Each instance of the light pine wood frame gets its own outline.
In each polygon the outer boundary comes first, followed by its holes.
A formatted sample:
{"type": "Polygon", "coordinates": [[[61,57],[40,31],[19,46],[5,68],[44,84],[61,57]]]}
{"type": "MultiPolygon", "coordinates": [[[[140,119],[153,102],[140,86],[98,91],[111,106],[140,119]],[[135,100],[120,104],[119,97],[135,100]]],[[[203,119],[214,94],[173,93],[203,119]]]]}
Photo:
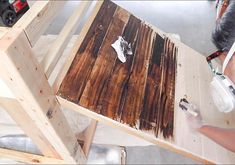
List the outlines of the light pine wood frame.
{"type": "Polygon", "coordinates": [[[28,40],[31,45],[33,47],[41,35],[47,28],[51,22],[61,10],[66,2],[66,0],[65,1],[61,1],[41,0],[43,1],[38,1],[33,4],[33,5],[27,13],[15,24],[13,28],[19,28],[24,29],[25,33],[27,36],[28,40]]]}
{"type": "MultiPolygon", "coordinates": [[[[77,41],[65,65],[61,71],[53,85],[53,92],[47,80],[56,63],[60,56],[61,49],[65,44],[71,34],[69,31],[76,27],[76,23],[79,22],[79,18],[70,24],[74,27],[64,28],[60,35],[60,41],[56,41],[60,46],[56,48],[56,52],[53,52],[53,57],[46,55],[41,66],[33,57],[32,47],[53,18],[55,17],[56,10],[59,10],[63,5],[62,1],[60,5],[52,1],[39,1],[37,6],[32,7],[30,14],[25,16],[12,30],[6,29],[0,29],[1,41],[0,39],[1,50],[0,54],[2,58],[0,62],[0,76],[11,90],[15,97],[10,94],[8,98],[0,99],[5,105],[9,101],[12,107],[18,107],[19,111],[22,111],[26,122],[20,121],[18,115],[11,115],[20,124],[23,129],[36,143],[44,154],[41,158],[49,163],[48,157],[53,157],[55,161],[59,159],[71,163],[84,162],[83,152],[79,149],[83,158],[78,161],[75,155],[71,156],[72,147],[75,143],[75,136],[71,132],[69,137],[64,135],[65,129],[71,130],[60,110],[60,105],[83,114],[93,119],[92,125],[85,131],[83,135],[85,142],[83,147],[85,156],[89,149],[96,125],[97,120],[101,122],[146,140],[161,147],[194,159],[203,163],[229,163],[234,162],[234,155],[208,139],[199,135],[192,134],[188,131],[184,115],[178,108],[175,111],[175,134],[179,134],[175,138],[175,143],[168,142],[161,139],[157,139],[127,126],[90,111],[74,104],[60,97],[55,98],[54,94],[58,89],[80,46],[103,1],[98,1],[92,13],[81,32],[77,41]],[[27,123],[33,123],[32,127],[40,130],[37,135],[27,127],[27,123]],[[47,140],[40,144],[37,141],[37,137],[42,135],[47,140]],[[52,114],[56,114],[50,120],[47,116],[52,116],[48,113],[48,109],[52,110],[52,114]],[[43,146],[47,146],[46,144],[52,145],[53,148],[48,147],[44,151],[43,146]],[[29,70],[17,69],[19,65],[29,70]],[[48,104],[45,100],[45,97],[50,97],[48,104]],[[31,83],[36,80],[41,79],[35,84],[31,83]],[[63,125],[57,126],[63,121],[63,125]],[[40,122],[37,118],[40,117],[40,122]],[[223,153],[227,154],[224,157],[223,153]]],[[[205,92],[211,79],[211,75],[204,57],[185,45],[178,41],[173,42],[179,47],[178,70],[181,74],[177,74],[176,93],[175,106],[177,107],[178,103],[181,98],[187,96],[190,101],[199,105],[204,111],[202,113],[203,117],[221,126],[225,126],[222,122],[229,121],[230,127],[235,126],[233,119],[235,115],[234,113],[222,116],[214,110],[214,106],[208,103],[209,95],[205,92]],[[190,66],[193,63],[195,67],[190,66]]],[[[25,153],[14,154],[9,150],[4,150],[4,152],[0,151],[0,155],[12,155],[12,159],[18,159],[31,162],[25,159],[25,153]]],[[[162,36],[167,35],[156,28],[152,27],[155,30],[162,36]]],[[[82,5],[81,10],[86,10],[86,5],[82,5]]],[[[9,115],[15,112],[9,109],[9,115]]],[[[8,105],[4,107],[10,108],[8,105]]]]}
{"type": "Polygon", "coordinates": [[[3,80],[13,92],[17,100],[22,107],[22,115],[26,117],[24,122],[27,122],[27,119],[31,119],[35,125],[40,131],[46,140],[41,140],[45,143],[47,141],[49,142],[48,147],[42,151],[45,155],[47,150],[51,150],[50,157],[60,158],[70,163],[85,163],[85,157],[77,140],[75,137],[64,116],[49,84],[42,69],[34,56],[27,38],[23,30],[15,28],[5,35],[0,41],[1,57],[0,75],[3,80]]]}
{"type": "Polygon", "coordinates": [[[92,1],[82,1],[79,5],[62,30],[54,44],[53,49],[55,51],[50,50],[43,60],[41,65],[36,59],[32,48],[53,19],[62,8],[66,1],[37,1],[30,9],[17,23],[13,28],[0,28],[0,52],[1,58],[0,77],[4,84],[0,86],[1,91],[0,100],[0,104],[17,123],[27,135],[31,138],[45,156],[39,156],[26,153],[9,150],[0,149],[0,156],[3,156],[27,163],[51,163],[55,164],[60,163],[84,164],[90,147],[95,130],[96,122],[92,122],[91,126],[84,132],[84,136],[88,138],[84,140],[84,144],[82,149],[79,143],[76,136],[72,131],[67,122],[61,110],[58,102],[48,81],[50,74],[54,69],[70,38],[73,34],[84,16],[91,5],[92,1]]]}
{"type": "Polygon", "coordinates": [[[0,156],[6,158],[19,162],[21,162],[31,164],[67,164],[67,162],[63,160],[59,159],[52,158],[44,156],[38,155],[22,152],[17,151],[13,150],[4,149],[0,148],[0,156]]]}

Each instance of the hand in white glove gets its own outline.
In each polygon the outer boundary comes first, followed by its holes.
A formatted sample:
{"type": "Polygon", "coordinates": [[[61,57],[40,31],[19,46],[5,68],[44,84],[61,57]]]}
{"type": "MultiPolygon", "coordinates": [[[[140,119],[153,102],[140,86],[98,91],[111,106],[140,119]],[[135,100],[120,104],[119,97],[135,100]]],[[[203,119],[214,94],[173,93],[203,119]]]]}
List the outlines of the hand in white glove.
{"type": "Polygon", "coordinates": [[[188,125],[191,129],[191,130],[196,131],[197,131],[203,126],[203,122],[200,112],[196,110],[193,110],[199,114],[196,116],[193,115],[189,113],[186,113],[186,118],[188,125]]]}

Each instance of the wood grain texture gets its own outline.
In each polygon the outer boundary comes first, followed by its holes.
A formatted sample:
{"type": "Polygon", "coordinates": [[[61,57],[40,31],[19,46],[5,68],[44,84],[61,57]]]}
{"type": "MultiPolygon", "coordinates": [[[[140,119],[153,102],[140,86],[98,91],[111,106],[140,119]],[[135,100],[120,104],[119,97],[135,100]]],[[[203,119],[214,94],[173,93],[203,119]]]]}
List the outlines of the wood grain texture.
{"type": "MultiPolygon", "coordinates": [[[[57,152],[58,158],[61,158],[69,163],[85,163],[85,157],[79,144],[64,115],[61,110],[57,100],[47,80],[43,71],[34,55],[25,33],[20,29],[14,28],[7,33],[4,37],[0,39],[0,52],[2,60],[0,60],[0,75],[5,84],[11,89],[23,111],[26,115],[26,120],[20,119],[18,120],[21,122],[25,121],[24,126],[27,122],[27,115],[34,124],[31,125],[31,129],[39,130],[43,133],[38,135],[38,139],[42,135],[44,136],[40,140],[46,139],[50,144],[47,149],[53,149],[51,153],[57,152]]],[[[38,142],[37,145],[41,145],[38,142]]]]}
{"type": "MultiPolygon", "coordinates": [[[[101,94],[98,105],[100,106],[101,110],[101,114],[102,114],[110,118],[115,119],[119,121],[122,110],[124,98],[128,80],[129,80],[129,76],[131,72],[133,57],[135,56],[127,56],[127,60],[124,64],[117,60],[116,61],[113,70],[112,68],[112,73],[109,78],[108,82],[101,94]]],[[[134,17],[135,16],[130,16],[130,17],[122,35],[128,43],[131,43],[133,52],[135,52],[136,46],[136,44],[137,34],[140,27],[141,21],[134,17]]]]}
{"type": "Polygon", "coordinates": [[[161,73],[160,65],[161,63],[161,56],[163,55],[164,47],[164,40],[160,35],[156,34],[154,41],[152,56],[150,60],[148,71],[148,75],[145,90],[144,102],[143,107],[143,111],[141,112],[140,121],[140,129],[148,130],[152,128],[154,129],[156,136],[158,133],[159,123],[158,125],[159,117],[158,112],[160,112],[157,107],[160,101],[159,102],[160,94],[160,90],[161,76],[159,76],[161,73]]]}
{"type": "Polygon", "coordinates": [[[136,124],[139,117],[140,111],[142,107],[145,86],[146,82],[146,78],[148,67],[148,65],[151,53],[152,39],[153,31],[145,25],[143,24],[142,23],[140,29],[138,33],[137,40],[136,50],[134,54],[134,58],[127,86],[125,93],[125,100],[123,104],[121,116],[121,120],[125,123],[126,123],[133,127],[136,127],[136,124]]]}
{"type": "MultiPolygon", "coordinates": [[[[24,164],[22,163],[29,164],[67,164],[67,162],[63,160],[54,158],[52,157],[47,157],[24,152],[12,150],[1,148],[0,149],[0,157],[7,158],[16,161],[14,164],[24,164]],[[17,163],[18,162],[20,163],[17,163]]],[[[8,164],[10,163],[5,163],[8,164]]],[[[11,163],[13,164],[13,162],[11,163]]]]}
{"type": "Polygon", "coordinates": [[[86,108],[137,129],[151,131],[157,137],[160,131],[166,139],[173,136],[174,110],[174,98],[175,82],[176,60],[177,50],[173,43],[168,38],[164,38],[159,35],[149,26],[128,12],[109,1],[105,1],[97,15],[86,36],[82,43],[74,60],[59,89],[58,94],[62,97],[86,108]],[[116,52],[110,45],[117,40],[118,36],[122,36],[132,47],[133,55],[128,55],[126,63],[121,63],[117,58],[116,52]],[[99,23],[102,23],[102,30],[97,33],[95,32],[101,27],[99,23]],[[108,16],[107,12],[111,13],[108,16]]]}
{"type": "MultiPolygon", "coordinates": [[[[124,141],[129,141],[124,139],[132,138],[128,135],[134,135],[168,150],[178,153],[191,158],[204,164],[209,164],[213,163],[220,164],[233,164],[235,161],[235,157],[234,153],[230,152],[206,137],[192,132],[188,128],[186,117],[184,112],[178,107],[179,100],[185,97],[192,103],[199,106],[203,119],[211,125],[227,128],[233,128],[235,125],[234,117],[235,113],[223,114],[217,111],[211,99],[208,87],[212,79],[212,75],[207,63],[205,57],[190,48],[181,42],[173,38],[170,40],[164,36],[170,36],[152,25],[145,27],[153,30],[153,37],[151,51],[145,77],[146,81],[141,109],[135,110],[135,112],[140,112],[139,121],[137,118],[137,123],[132,127],[121,120],[123,107],[127,94],[130,77],[133,71],[133,66],[135,62],[136,52],[139,46],[136,46],[140,35],[140,29],[144,23],[131,14],[122,35],[127,41],[131,43],[134,54],[133,56],[127,56],[128,58],[124,64],[115,59],[115,64],[109,76],[106,75],[108,79],[100,93],[99,99],[97,100],[99,109],[95,108],[94,109],[88,108],[71,101],[67,98],[58,97],[60,104],[65,107],[80,113],[107,125],[111,126],[110,129],[118,129],[129,134],[121,139],[124,141]],[[173,99],[174,101],[174,111],[173,108],[173,99]],[[129,36],[132,39],[128,40],[129,36]]],[[[109,139],[115,144],[119,145],[121,143],[116,141],[115,134],[108,137],[104,135],[103,139],[109,139]]],[[[61,87],[59,93],[64,93],[61,87]]],[[[105,45],[106,39],[103,40],[105,45]]],[[[116,34],[117,36],[122,34],[116,34]]]]}
{"type": "Polygon", "coordinates": [[[101,46],[98,55],[89,78],[87,82],[81,98],[79,103],[85,107],[91,109],[95,110],[96,112],[100,113],[101,109],[97,104],[100,96],[101,91],[103,90],[108,82],[108,79],[112,73],[112,69],[114,65],[117,58],[116,53],[111,46],[111,44],[115,42],[116,39],[117,41],[117,34],[122,34],[122,32],[129,17],[129,13],[124,12],[124,10],[120,8],[118,8],[111,23],[107,33],[104,41],[105,41],[101,46]]]}
{"type": "Polygon", "coordinates": [[[96,59],[100,47],[106,34],[107,30],[115,12],[117,6],[114,4],[107,1],[104,1],[104,2],[89,30],[79,49],[77,54],[66,76],[65,77],[63,82],[60,88],[64,91],[60,93],[62,96],[67,98],[71,101],[78,103],[90,74],[96,59]]]}

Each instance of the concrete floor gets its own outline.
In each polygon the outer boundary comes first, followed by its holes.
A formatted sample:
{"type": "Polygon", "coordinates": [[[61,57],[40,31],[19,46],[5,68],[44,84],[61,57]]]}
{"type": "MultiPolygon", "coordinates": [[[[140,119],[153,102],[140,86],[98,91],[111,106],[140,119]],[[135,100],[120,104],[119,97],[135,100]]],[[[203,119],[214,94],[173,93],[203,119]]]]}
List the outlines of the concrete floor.
{"type": "MultiPolygon", "coordinates": [[[[180,35],[182,42],[196,50],[206,56],[210,53],[216,49],[211,42],[211,32],[213,28],[215,21],[215,16],[216,12],[215,7],[215,1],[143,1],[114,1],[119,5],[128,10],[137,16],[168,33],[175,33],[180,35]]],[[[126,164],[132,164],[136,163],[141,164],[170,164],[174,163],[179,164],[194,164],[198,163],[192,160],[173,153],[167,151],[156,146],[150,146],[146,147],[126,147],[127,157],[126,164]]],[[[66,5],[63,13],[58,16],[59,18],[51,24],[46,33],[47,34],[58,34],[61,28],[64,24],[69,16],[72,12],[77,1],[69,1],[66,5]]]]}

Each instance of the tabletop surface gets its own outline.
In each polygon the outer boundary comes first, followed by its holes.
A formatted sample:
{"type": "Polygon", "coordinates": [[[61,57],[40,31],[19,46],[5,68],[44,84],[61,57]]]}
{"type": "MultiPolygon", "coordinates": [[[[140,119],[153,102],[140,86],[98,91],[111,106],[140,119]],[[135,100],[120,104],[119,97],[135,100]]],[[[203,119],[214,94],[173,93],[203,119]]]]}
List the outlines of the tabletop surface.
{"type": "Polygon", "coordinates": [[[210,70],[204,57],[179,41],[168,37],[168,35],[138,18],[110,1],[104,1],[81,43],[79,49],[76,49],[76,54],[59,88],[57,95],[66,100],[76,105],[80,112],[87,111],[83,114],[89,114],[93,112],[91,116],[97,115],[95,118],[101,121],[105,120],[111,125],[132,134],[164,147],[172,151],[183,154],[204,162],[227,163],[235,163],[235,154],[225,149],[204,136],[193,132],[189,130],[187,124],[184,113],[178,106],[180,99],[185,98],[199,107],[203,118],[208,124],[226,128],[231,128],[235,127],[235,113],[224,114],[217,111],[212,102],[208,89],[212,75],[210,70]],[[118,36],[122,36],[127,42],[131,44],[133,55],[126,55],[127,61],[124,63],[120,62],[115,51],[111,46],[118,38],[118,36]],[[138,131],[133,133],[133,129],[138,131]]]}
{"type": "Polygon", "coordinates": [[[115,4],[109,1],[105,1],[97,15],[84,39],[68,72],[62,83],[59,91],[59,95],[73,102],[100,114],[129,125],[134,128],[142,130],[151,130],[157,136],[161,132],[166,139],[173,136],[174,99],[177,48],[167,37],[163,38],[150,27],[140,20],[115,4]],[[126,55],[127,60],[124,64],[118,59],[115,51],[111,46],[118,38],[118,36],[122,36],[127,42],[131,44],[133,55],[126,55]]]}

